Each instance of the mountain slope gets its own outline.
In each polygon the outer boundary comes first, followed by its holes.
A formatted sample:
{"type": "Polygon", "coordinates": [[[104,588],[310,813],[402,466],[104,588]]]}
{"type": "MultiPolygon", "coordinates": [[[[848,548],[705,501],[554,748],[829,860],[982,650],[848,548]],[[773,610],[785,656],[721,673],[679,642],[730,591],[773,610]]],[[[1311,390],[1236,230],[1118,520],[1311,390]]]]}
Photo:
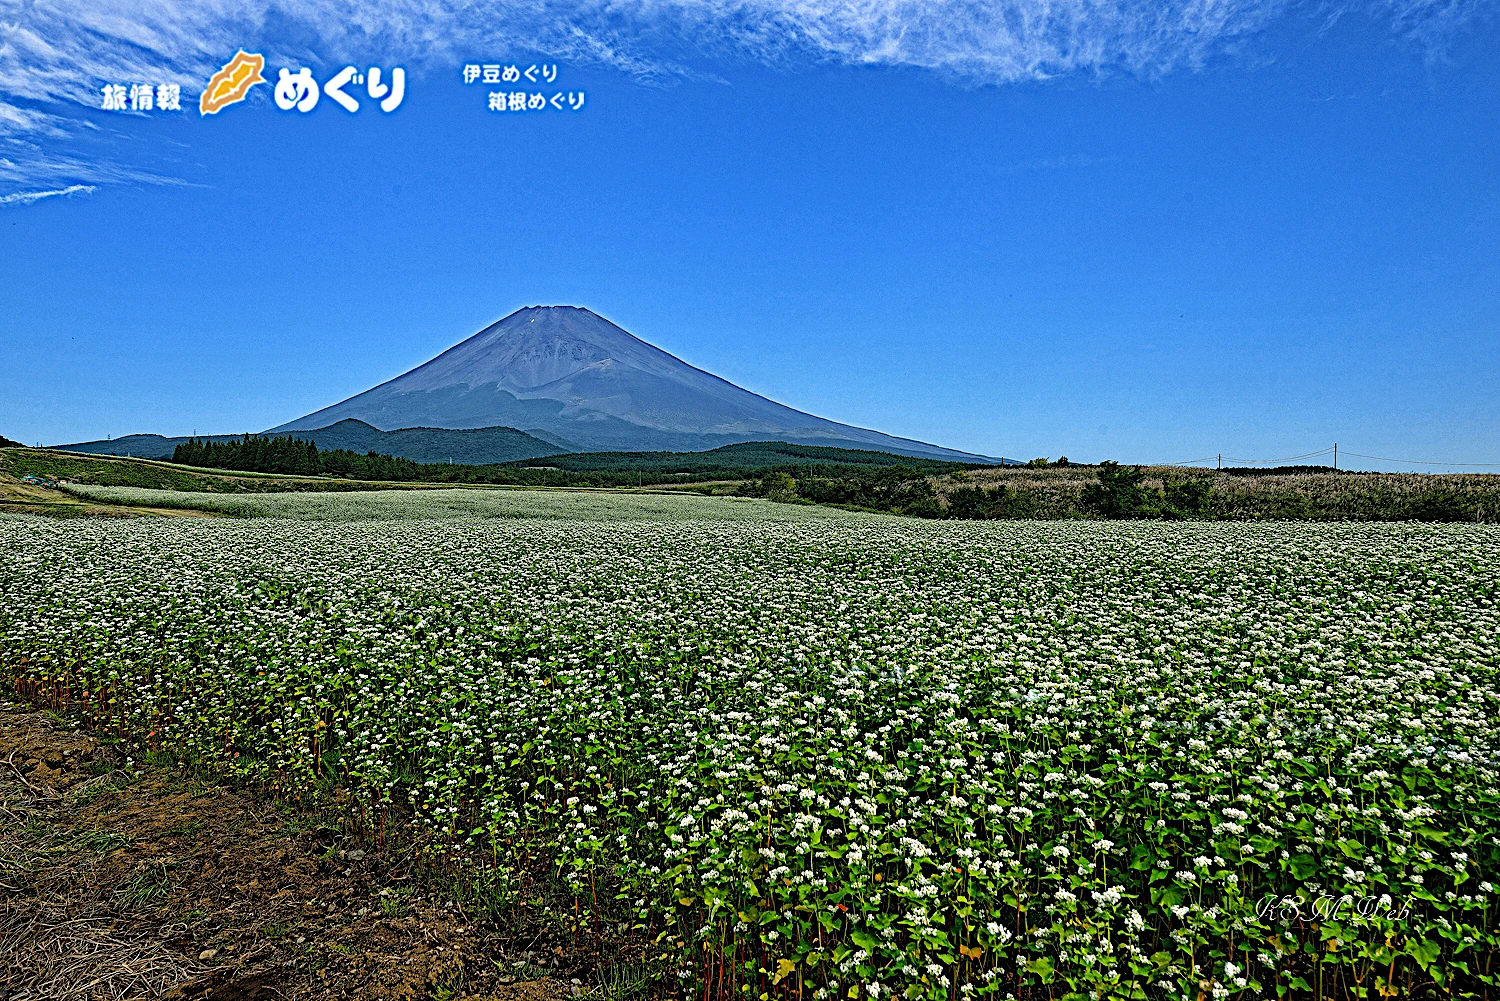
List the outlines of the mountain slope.
{"type": "MultiPolygon", "coordinates": [[[[154,459],[170,459],[177,445],[189,441],[190,437],[166,437],[155,434],[132,434],[117,438],[48,446],[53,450],[102,455],[154,459]]],[[[198,436],[199,441],[225,442],[241,440],[241,435],[198,436]]]]}
{"type": "Polygon", "coordinates": [[[739,442],[773,440],[810,445],[876,449],[903,454],[984,462],[988,458],[838,423],[794,410],[691,366],[584,308],[537,306],[519,310],[413,370],[351,398],[273,429],[272,433],[316,429],[351,417],[379,428],[414,427],[467,428],[504,425],[590,451],[701,451],[739,442]]]}
{"type": "Polygon", "coordinates": [[[426,427],[405,427],[392,431],[382,431],[362,421],[347,419],[321,429],[284,432],[290,436],[313,441],[320,450],[345,449],[361,453],[373,452],[406,458],[419,463],[450,462],[464,464],[499,463],[550,456],[567,451],[512,427],[487,427],[471,429],[450,429],[426,427]]]}
{"type": "Polygon", "coordinates": [[[512,465],[580,472],[602,471],[607,472],[695,473],[721,472],[727,475],[760,474],[767,470],[832,468],[841,471],[853,469],[871,470],[897,466],[914,467],[935,475],[972,468],[972,464],[932,458],[869,450],[857,450],[758,441],[724,446],[713,450],[693,452],[581,452],[559,454],[534,460],[516,462],[512,465]]]}
{"type": "MultiPolygon", "coordinates": [[[[469,464],[501,463],[552,456],[570,450],[510,427],[484,427],[468,429],[405,427],[386,432],[358,420],[346,419],[330,426],[304,430],[280,431],[276,433],[314,442],[321,450],[345,449],[360,453],[374,452],[405,458],[421,463],[450,462],[469,464]]],[[[142,433],[115,439],[54,446],[58,450],[142,458],[170,459],[177,445],[190,440],[184,437],[168,437],[142,433]]],[[[199,441],[228,442],[240,440],[240,435],[200,436],[199,441]]]]}

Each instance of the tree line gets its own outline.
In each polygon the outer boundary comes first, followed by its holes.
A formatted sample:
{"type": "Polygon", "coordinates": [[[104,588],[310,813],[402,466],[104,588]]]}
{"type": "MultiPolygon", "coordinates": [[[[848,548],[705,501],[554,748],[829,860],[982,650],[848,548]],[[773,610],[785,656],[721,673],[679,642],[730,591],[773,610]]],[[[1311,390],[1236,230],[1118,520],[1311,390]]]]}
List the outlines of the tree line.
{"type": "MultiPolygon", "coordinates": [[[[556,468],[550,464],[569,457],[562,456],[497,464],[421,463],[372,451],[363,454],[343,449],[321,450],[311,441],[285,436],[271,437],[246,435],[235,441],[188,440],[174,448],[172,463],[225,470],[380,481],[572,487],[608,487],[688,484],[746,478],[755,483],[775,472],[802,477],[813,469],[819,474],[802,480],[804,497],[817,496],[827,502],[888,509],[891,504],[904,503],[904,483],[926,482],[927,470],[915,467],[841,464],[824,460],[771,463],[762,460],[779,457],[777,450],[746,450],[739,455],[749,462],[736,466],[734,452],[698,461],[678,453],[615,453],[621,460],[614,468],[556,468]],[[548,463],[544,466],[531,466],[528,462],[548,463]]],[[[932,463],[932,468],[964,468],[957,463],[932,463]]],[[[784,456],[795,461],[794,453],[784,456]]]]}

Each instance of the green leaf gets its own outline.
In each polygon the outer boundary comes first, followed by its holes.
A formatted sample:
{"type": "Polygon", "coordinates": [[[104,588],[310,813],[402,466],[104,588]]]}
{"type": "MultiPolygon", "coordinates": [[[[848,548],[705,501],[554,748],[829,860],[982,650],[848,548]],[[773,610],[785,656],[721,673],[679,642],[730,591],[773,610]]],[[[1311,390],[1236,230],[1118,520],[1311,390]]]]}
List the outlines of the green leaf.
{"type": "Polygon", "coordinates": [[[1406,951],[1415,958],[1421,967],[1426,971],[1440,956],[1442,947],[1440,942],[1429,939],[1423,939],[1414,941],[1408,940],[1406,951]]]}
{"type": "Polygon", "coordinates": [[[1027,963],[1026,971],[1037,975],[1043,983],[1051,983],[1055,974],[1055,963],[1050,957],[1042,957],[1027,963]]]}

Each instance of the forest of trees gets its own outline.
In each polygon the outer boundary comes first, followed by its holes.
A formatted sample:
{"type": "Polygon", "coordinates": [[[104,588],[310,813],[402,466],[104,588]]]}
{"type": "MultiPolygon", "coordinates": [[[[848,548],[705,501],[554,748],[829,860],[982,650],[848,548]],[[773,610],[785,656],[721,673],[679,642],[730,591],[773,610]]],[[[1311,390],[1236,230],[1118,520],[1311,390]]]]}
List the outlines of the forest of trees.
{"type": "Polygon", "coordinates": [[[289,437],[260,437],[247,435],[238,441],[214,442],[191,440],[176,446],[171,462],[206,468],[291,475],[325,476],[356,480],[406,482],[469,483],[542,486],[616,486],[637,483],[643,478],[636,472],[623,473],[595,472],[584,473],[511,465],[473,465],[417,462],[372,451],[364,454],[342,449],[320,450],[313,442],[289,437]]]}
{"type": "Polygon", "coordinates": [[[357,479],[400,480],[420,479],[425,467],[413,461],[370,452],[364,455],[346,450],[320,451],[313,442],[291,437],[262,437],[246,435],[241,440],[228,442],[191,440],[176,446],[172,459],[175,463],[210,468],[294,475],[330,475],[357,479]]]}
{"type": "Polygon", "coordinates": [[[741,495],[765,497],[774,500],[807,502],[932,518],[946,516],[926,471],[910,466],[885,466],[880,468],[833,471],[815,467],[802,470],[795,477],[788,471],[775,471],[744,485],[740,490],[741,495]]]}
{"type": "MultiPolygon", "coordinates": [[[[927,486],[926,473],[964,468],[961,464],[929,460],[912,460],[913,466],[829,461],[842,450],[789,447],[749,449],[735,445],[708,453],[608,453],[619,461],[606,468],[591,468],[595,453],[526,461],[548,464],[535,467],[524,462],[484,465],[423,463],[373,452],[362,454],[346,450],[319,450],[313,442],[287,437],[259,437],[247,435],[237,441],[213,442],[194,439],[177,446],[171,461],[184,465],[227,470],[379,481],[587,487],[641,486],[746,479],[757,482],[773,472],[799,476],[801,497],[884,510],[916,500],[907,493],[927,486]],[[577,468],[557,468],[551,464],[574,458],[577,468]]],[[[895,457],[872,453],[885,461],[895,457]]]]}

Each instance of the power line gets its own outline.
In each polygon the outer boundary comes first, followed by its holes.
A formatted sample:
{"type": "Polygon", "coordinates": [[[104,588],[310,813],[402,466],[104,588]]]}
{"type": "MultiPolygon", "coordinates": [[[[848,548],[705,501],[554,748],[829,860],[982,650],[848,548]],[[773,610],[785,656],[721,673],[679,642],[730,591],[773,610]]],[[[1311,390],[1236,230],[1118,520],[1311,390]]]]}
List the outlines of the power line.
{"type": "Polygon", "coordinates": [[[1414,464],[1471,467],[1479,467],[1500,468],[1500,463],[1475,463],[1453,462],[1434,460],[1422,460],[1400,459],[1385,457],[1379,457],[1349,452],[1344,454],[1380,461],[1414,464]]]}
{"type": "Polygon", "coordinates": [[[1215,461],[1216,456],[1211,456],[1205,458],[1172,462],[1166,462],[1152,463],[1149,465],[1164,466],[1186,466],[1201,462],[1215,461]]]}
{"type": "Polygon", "coordinates": [[[1328,454],[1334,450],[1332,446],[1321,450],[1291,457],[1276,459],[1257,459],[1237,458],[1226,456],[1210,456],[1205,458],[1175,462],[1156,463],[1152,465],[1171,466],[1184,466],[1202,462],[1216,461],[1220,459],[1227,461],[1245,463],[1267,463],[1291,461],[1297,459],[1309,458],[1328,454]]]}
{"type": "Polygon", "coordinates": [[[1291,462],[1296,460],[1314,458],[1331,454],[1337,456],[1341,451],[1343,455],[1392,463],[1471,468],[1500,468],[1500,463],[1455,462],[1440,460],[1421,460],[1374,456],[1361,453],[1350,452],[1335,445],[1331,445],[1322,449],[1290,457],[1255,459],[1224,456],[1211,456],[1198,459],[1169,462],[1151,463],[1157,466],[1190,466],[1200,463],[1215,461],[1225,461],[1249,464],[1265,464],[1291,462]]]}
{"type": "Polygon", "coordinates": [[[1226,460],[1233,462],[1252,463],[1267,463],[1286,462],[1295,460],[1315,457],[1328,454],[1334,451],[1334,447],[1330,446],[1316,451],[1290,457],[1278,458],[1262,458],[1252,459],[1224,456],[1226,460]]]}

